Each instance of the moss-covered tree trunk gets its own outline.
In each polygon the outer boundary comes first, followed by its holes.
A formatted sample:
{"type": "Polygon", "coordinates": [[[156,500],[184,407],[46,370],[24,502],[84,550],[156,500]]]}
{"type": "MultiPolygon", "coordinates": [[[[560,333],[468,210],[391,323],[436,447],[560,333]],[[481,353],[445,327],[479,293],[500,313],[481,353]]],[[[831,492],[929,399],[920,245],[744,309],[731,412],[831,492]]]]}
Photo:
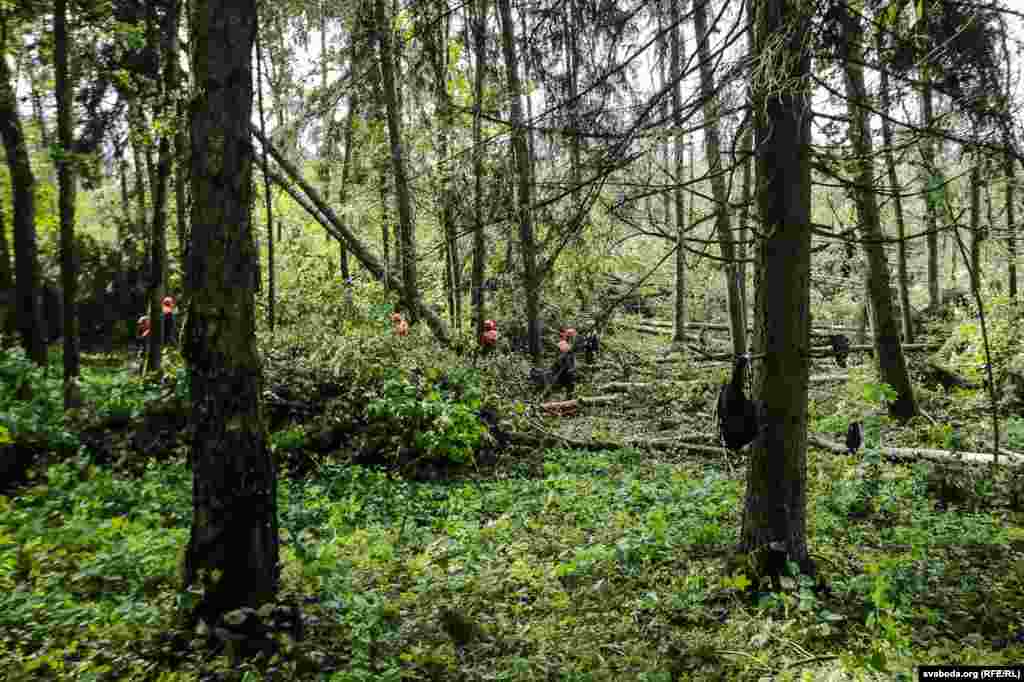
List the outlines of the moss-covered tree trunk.
{"type": "Polygon", "coordinates": [[[747,476],[747,485],[740,547],[746,553],[766,552],[777,560],[765,568],[776,574],[784,565],[780,557],[796,562],[805,573],[815,572],[806,544],[806,501],[807,396],[809,368],[811,195],[810,152],[811,109],[808,92],[811,59],[806,38],[813,9],[808,3],[795,3],[788,0],[767,0],[758,4],[755,25],[756,58],[762,63],[753,72],[759,75],[753,83],[757,160],[758,195],[764,235],[758,243],[764,274],[756,293],[758,347],[764,351],[757,382],[764,405],[761,433],[752,446],[747,476]]]}
{"type": "MultiPolygon", "coordinates": [[[[40,282],[36,247],[34,177],[18,112],[13,80],[5,58],[0,58],[0,135],[3,139],[11,181],[13,198],[16,293],[16,315],[18,327],[26,354],[40,366],[48,363],[38,291],[40,282]]],[[[0,56],[7,56],[8,22],[0,17],[0,56]]]]}
{"type": "Polygon", "coordinates": [[[509,89],[512,136],[512,145],[518,185],[516,213],[519,225],[519,239],[523,264],[523,280],[530,352],[536,362],[541,352],[540,297],[540,275],[537,265],[537,246],[535,241],[532,210],[532,158],[524,125],[522,105],[522,88],[518,70],[518,60],[514,37],[514,27],[509,0],[496,0],[501,22],[502,46],[509,89]]]}
{"type": "Polygon", "coordinates": [[[1015,160],[1013,152],[1012,141],[1007,134],[1004,143],[1006,149],[1003,160],[1004,175],[1006,184],[1005,197],[1006,224],[1007,242],[1009,254],[1008,263],[1008,292],[1012,301],[1016,302],[1017,292],[1016,253],[1016,237],[1015,233],[1016,225],[1015,217],[1016,213],[1016,191],[1015,160]]]}
{"type": "Polygon", "coordinates": [[[77,294],[77,262],[74,237],[76,181],[71,153],[73,147],[71,110],[73,89],[68,74],[67,0],[56,0],[54,12],[54,55],[57,108],[57,129],[60,148],[57,171],[59,187],[61,278],[63,293],[63,328],[64,332],[63,351],[64,408],[69,409],[80,407],[80,394],[75,385],[80,372],[78,320],[76,312],[77,294]]]}
{"type": "Polygon", "coordinates": [[[276,472],[268,446],[259,404],[263,371],[255,342],[255,287],[258,267],[251,221],[253,149],[249,137],[253,90],[251,58],[256,28],[256,0],[195,0],[191,3],[192,65],[196,86],[191,105],[192,244],[187,269],[189,301],[184,344],[191,380],[193,436],[191,459],[193,470],[193,519],[185,566],[185,583],[202,586],[204,592],[196,614],[210,621],[232,608],[257,605],[274,599],[280,574],[276,500],[276,472]]]}
{"type": "Polygon", "coordinates": [[[676,242],[675,265],[674,330],[673,342],[681,344],[685,342],[685,330],[688,319],[687,265],[685,247],[685,235],[687,220],[684,191],[682,187],[685,163],[684,153],[685,141],[683,131],[682,77],[685,54],[683,42],[680,35],[682,31],[680,5],[681,0],[673,0],[670,9],[670,60],[671,102],[672,118],[675,129],[673,144],[675,188],[671,191],[674,205],[676,242]]]}
{"type": "Polygon", "coordinates": [[[390,19],[383,0],[375,0],[375,28],[377,35],[381,68],[383,96],[386,112],[392,172],[395,185],[395,192],[399,218],[400,251],[404,299],[412,321],[418,317],[419,297],[417,278],[417,256],[411,194],[407,175],[401,131],[401,107],[396,80],[392,43],[392,28],[390,19]]]}
{"type": "Polygon", "coordinates": [[[6,222],[6,210],[5,210],[2,197],[0,197],[0,289],[5,290],[12,288],[14,284],[10,253],[10,245],[8,240],[6,222]]]}
{"type": "Polygon", "coordinates": [[[146,181],[148,173],[146,166],[146,155],[144,147],[144,140],[147,134],[147,125],[141,102],[136,98],[129,106],[129,127],[134,165],[135,181],[134,193],[136,204],[136,220],[131,240],[127,245],[129,252],[129,262],[134,265],[137,251],[136,239],[142,243],[143,262],[145,262],[145,237],[149,228],[146,198],[146,181]]]}
{"type": "MultiPolygon", "coordinates": [[[[920,65],[920,81],[921,85],[920,102],[922,120],[921,145],[920,149],[923,166],[922,178],[923,184],[923,194],[926,206],[925,220],[927,252],[927,276],[929,300],[929,307],[934,310],[939,308],[941,304],[939,273],[938,238],[938,201],[935,197],[936,187],[940,182],[935,162],[935,142],[932,131],[934,125],[933,98],[930,69],[926,62],[920,65]]],[[[916,5],[920,13],[919,21],[922,26],[928,26],[928,2],[924,1],[916,5]]]]}
{"type": "Polygon", "coordinates": [[[473,51],[474,57],[474,111],[472,135],[474,191],[473,200],[473,251],[472,274],[472,300],[476,339],[483,333],[483,325],[485,317],[485,298],[483,286],[486,254],[483,213],[483,155],[481,114],[483,105],[484,83],[487,66],[486,61],[486,20],[489,3],[485,0],[473,0],[469,5],[472,16],[473,51]]]}
{"type": "Polygon", "coordinates": [[[851,123],[849,135],[854,153],[854,166],[856,170],[854,194],[867,269],[865,275],[865,286],[871,305],[875,349],[880,379],[893,387],[898,396],[888,404],[890,416],[907,419],[917,414],[917,408],[910,378],[900,342],[899,324],[895,314],[891,292],[889,267],[882,244],[884,239],[875,185],[874,153],[869,118],[869,102],[863,71],[862,27],[857,16],[849,13],[843,17],[840,28],[846,52],[844,71],[848,113],[851,123]]]}
{"type": "Polygon", "coordinates": [[[744,353],[747,349],[745,315],[740,288],[738,267],[736,263],[734,240],[731,230],[729,194],[721,164],[718,96],[714,79],[706,2],[696,2],[693,9],[694,25],[698,40],[699,69],[705,126],[704,135],[705,151],[715,207],[715,221],[721,255],[724,261],[725,286],[734,354],[744,353]]]}
{"type": "MultiPolygon", "coordinates": [[[[902,326],[905,343],[912,343],[914,338],[911,309],[909,299],[909,284],[907,244],[905,240],[906,230],[902,199],[902,191],[897,176],[895,157],[893,149],[894,136],[889,114],[891,107],[891,99],[888,70],[882,69],[880,73],[879,93],[881,109],[881,120],[886,168],[893,199],[893,209],[896,222],[898,242],[897,260],[898,284],[901,308],[902,326]]],[[[883,33],[879,31],[876,39],[881,52],[883,33]]]]}
{"type": "MultiPolygon", "coordinates": [[[[151,330],[149,347],[148,366],[153,372],[161,369],[161,351],[165,335],[169,330],[164,330],[164,319],[161,302],[166,291],[167,256],[166,239],[167,210],[169,181],[173,160],[171,130],[164,129],[159,135],[156,171],[151,185],[153,189],[153,209],[150,248],[150,308],[151,330]]],[[[163,19],[163,25],[158,26],[152,3],[148,6],[147,24],[149,31],[149,40],[161,60],[164,72],[160,95],[161,99],[156,114],[158,118],[173,117],[173,98],[176,72],[172,65],[178,56],[170,51],[172,47],[170,37],[177,34],[177,7],[173,6],[163,19]]]]}

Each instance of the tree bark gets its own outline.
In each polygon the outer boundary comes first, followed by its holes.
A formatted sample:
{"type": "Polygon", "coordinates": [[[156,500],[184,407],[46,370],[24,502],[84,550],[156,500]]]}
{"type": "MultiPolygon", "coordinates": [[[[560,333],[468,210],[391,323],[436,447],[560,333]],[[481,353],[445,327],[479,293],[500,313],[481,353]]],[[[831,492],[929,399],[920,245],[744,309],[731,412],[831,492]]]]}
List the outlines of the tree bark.
{"type": "MultiPolygon", "coordinates": [[[[912,343],[915,335],[909,297],[909,277],[907,263],[908,258],[906,238],[906,228],[902,200],[902,187],[898,180],[893,149],[894,139],[892,124],[888,117],[891,106],[891,99],[888,70],[884,68],[880,70],[880,95],[884,152],[890,190],[893,194],[893,207],[897,228],[898,246],[898,282],[904,339],[905,343],[912,343]]],[[[882,32],[878,31],[877,38],[881,50],[882,32]]]]}
{"type": "Polygon", "coordinates": [[[809,374],[811,193],[810,154],[811,108],[807,90],[811,61],[806,35],[810,27],[810,15],[803,5],[780,0],[766,0],[758,5],[755,26],[755,46],[763,79],[753,83],[758,163],[758,196],[765,237],[759,241],[760,257],[764,266],[763,279],[757,293],[759,348],[763,348],[764,360],[756,381],[763,404],[761,432],[754,442],[750,454],[740,547],[744,552],[785,552],[785,558],[798,564],[802,572],[813,576],[815,570],[806,544],[806,469],[807,395],[809,374]]]}
{"type": "Polygon", "coordinates": [[[889,269],[882,243],[884,238],[875,187],[874,156],[869,117],[869,100],[864,80],[863,67],[862,30],[858,18],[852,14],[846,14],[841,21],[841,30],[845,44],[846,58],[843,62],[851,141],[856,169],[854,194],[862,238],[862,245],[866,261],[865,286],[870,301],[876,353],[880,380],[891,385],[896,390],[897,398],[887,404],[890,415],[905,420],[918,413],[912,385],[900,343],[899,326],[893,310],[889,269]]]}
{"type": "MultiPolygon", "coordinates": [[[[355,151],[353,147],[353,133],[355,117],[358,103],[354,93],[349,97],[345,123],[344,142],[345,147],[342,165],[342,171],[341,186],[339,192],[339,202],[343,207],[348,199],[349,178],[352,166],[355,162],[355,151]]],[[[348,250],[344,240],[338,240],[339,246],[339,265],[341,274],[346,282],[346,294],[348,302],[351,302],[350,266],[349,265],[348,250]]],[[[354,41],[351,50],[351,63],[354,67],[357,57],[354,41]]]]}
{"type": "Polygon", "coordinates": [[[437,166],[438,180],[437,192],[439,207],[439,217],[445,240],[445,278],[450,324],[455,329],[461,328],[461,260],[458,241],[458,231],[454,218],[457,200],[452,188],[452,170],[454,165],[449,158],[449,141],[453,128],[452,104],[448,89],[448,45],[450,21],[446,14],[438,17],[431,17],[431,25],[424,28],[425,42],[434,72],[434,92],[437,106],[436,149],[440,162],[437,166]]]}
{"type": "Polygon", "coordinates": [[[249,137],[253,90],[251,59],[256,28],[256,1],[191,0],[192,68],[196,85],[191,110],[192,246],[187,271],[188,289],[191,295],[185,329],[184,349],[191,377],[193,442],[190,455],[193,471],[193,521],[184,570],[185,586],[196,584],[204,591],[195,615],[211,623],[226,611],[244,606],[255,607],[275,599],[279,575],[276,474],[259,405],[263,373],[255,341],[255,287],[258,265],[251,224],[252,178],[252,147],[249,137]]]}
{"type": "Polygon", "coordinates": [[[393,59],[391,23],[383,0],[375,0],[376,29],[383,83],[383,91],[387,112],[387,123],[390,143],[392,174],[394,179],[399,218],[399,225],[402,253],[402,273],[404,288],[403,297],[410,311],[410,322],[416,322],[419,297],[417,278],[417,257],[410,191],[406,171],[401,133],[401,111],[399,107],[393,59]]]}
{"type": "MultiPolygon", "coordinates": [[[[269,330],[274,332],[276,324],[276,260],[272,199],[269,174],[269,152],[265,143],[261,159],[264,176],[264,199],[266,222],[268,274],[267,306],[268,326],[269,330]]],[[[256,90],[259,121],[260,139],[265,139],[266,125],[265,111],[263,101],[263,52],[260,23],[258,20],[256,30],[255,45],[257,68],[257,81],[256,90]]],[[[280,227],[278,234],[280,238],[280,227]]]]}
{"type": "Polygon", "coordinates": [[[497,0],[497,7],[501,18],[502,46],[509,89],[512,132],[512,144],[518,182],[517,211],[523,268],[523,279],[530,353],[537,361],[541,352],[540,301],[540,285],[536,261],[537,257],[532,214],[531,158],[528,147],[522,109],[522,89],[518,72],[518,65],[513,24],[509,0],[497,0]]]}
{"type": "MultiPolygon", "coordinates": [[[[153,187],[153,213],[150,246],[151,250],[150,259],[151,263],[150,308],[151,332],[150,336],[148,366],[151,371],[161,370],[162,356],[161,351],[165,335],[162,300],[166,292],[167,252],[166,244],[167,200],[169,181],[173,161],[172,146],[172,132],[168,130],[159,134],[158,147],[158,157],[153,187]]],[[[170,37],[177,34],[177,7],[175,2],[164,17],[165,24],[158,27],[152,0],[147,9],[153,14],[148,20],[152,29],[151,44],[156,48],[164,70],[160,98],[156,115],[160,118],[172,117],[174,110],[173,102],[176,71],[173,65],[178,56],[173,52],[170,37]]]]}
{"type": "Polygon", "coordinates": [[[980,276],[980,249],[983,238],[981,226],[981,177],[980,168],[981,158],[979,154],[975,152],[969,180],[970,202],[970,222],[971,230],[970,259],[971,281],[980,276]]]}
{"type": "Polygon", "coordinates": [[[74,169],[72,129],[72,84],[68,74],[67,0],[56,0],[54,12],[54,55],[58,137],[60,148],[57,163],[57,172],[59,188],[61,275],[63,294],[63,328],[64,332],[63,353],[64,409],[81,407],[81,394],[74,386],[80,374],[80,363],[79,332],[76,308],[77,286],[77,256],[74,236],[76,180],[74,169]]]}
{"type": "Polygon", "coordinates": [[[1,197],[0,200],[0,290],[8,290],[14,287],[14,279],[12,269],[10,253],[10,246],[7,235],[6,216],[1,197]]]}
{"type": "MultiPolygon", "coordinates": [[[[301,193],[283,178],[271,171],[269,176],[326,229],[333,232],[336,239],[345,241],[351,253],[375,279],[385,283],[386,270],[365,245],[361,243],[330,207],[319,196],[315,189],[302,176],[296,167],[262,135],[255,126],[250,126],[250,131],[268,150],[271,156],[294,183],[301,189],[301,193]]],[[[449,344],[448,332],[442,320],[427,307],[422,304],[422,299],[416,299],[417,315],[424,318],[439,342],[443,345],[449,344]]],[[[384,286],[401,290],[403,287],[401,281],[394,281],[384,286]]]]}
{"type": "Polygon", "coordinates": [[[473,209],[473,244],[472,287],[475,327],[475,338],[480,338],[484,331],[483,326],[485,318],[485,296],[483,287],[486,257],[486,250],[483,220],[483,157],[481,113],[482,113],[486,67],[486,20],[488,8],[488,0],[476,0],[470,4],[472,15],[474,66],[474,111],[472,135],[473,139],[473,168],[474,186],[473,209]]]}
{"type": "MultiPolygon", "coordinates": [[[[928,64],[922,63],[920,67],[921,88],[920,101],[922,115],[921,152],[924,169],[924,189],[923,193],[926,205],[925,221],[927,250],[927,267],[929,307],[937,310],[941,304],[941,295],[939,279],[937,220],[938,209],[934,195],[937,173],[935,165],[935,151],[932,136],[932,128],[934,124],[933,97],[928,64]]],[[[928,2],[922,2],[918,5],[921,13],[919,20],[922,26],[928,26],[928,2]]]]}
{"type": "Polygon", "coordinates": [[[723,266],[734,353],[738,355],[745,352],[747,347],[742,296],[740,292],[738,270],[729,214],[729,198],[721,163],[718,103],[712,68],[709,32],[707,22],[707,1],[699,0],[693,4],[694,25],[698,40],[699,67],[705,126],[704,131],[705,152],[715,206],[716,226],[721,254],[724,261],[723,266]]]}
{"type": "Polygon", "coordinates": [[[134,257],[136,253],[136,240],[142,239],[145,243],[144,236],[148,231],[148,224],[146,194],[146,177],[148,173],[145,161],[145,152],[142,139],[146,128],[146,123],[141,102],[137,99],[129,105],[129,124],[135,176],[136,223],[128,248],[130,261],[134,261],[134,257]]]}
{"type": "Polygon", "coordinates": [[[685,342],[685,331],[688,319],[687,302],[687,269],[685,245],[685,235],[687,220],[684,191],[681,186],[685,167],[685,137],[682,131],[683,125],[682,94],[682,66],[685,56],[680,33],[682,29],[680,14],[680,0],[673,0],[670,9],[670,70],[672,119],[675,132],[673,137],[674,171],[676,186],[672,192],[674,205],[676,242],[675,265],[674,332],[673,341],[677,343],[685,342]]]}
{"type": "MultiPolygon", "coordinates": [[[[16,317],[25,353],[37,364],[44,367],[47,363],[47,350],[43,332],[43,322],[37,292],[40,288],[35,225],[35,181],[17,108],[17,101],[11,74],[5,58],[0,58],[0,135],[3,139],[11,180],[13,199],[13,226],[15,257],[16,317]]],[[[0,56],[7,55],[8,25],[6,19],[0,17],[0,56]]]]}
{"type": "Polygon", "coordinates": [[[1012,141],[1008,137],[1004,141],[1006,148],[1003,160],[1004,174],[1006,183],[1005,198],[1005,208],[1006,214],[1009,256],[1008,263],[1008,282],[1009,298],[1016,303],[1017,293],[1016,258],[1015,217],[1016,210],[1015,199],[1016,194],[1015,161],[1012,151],[1012,141]]]}

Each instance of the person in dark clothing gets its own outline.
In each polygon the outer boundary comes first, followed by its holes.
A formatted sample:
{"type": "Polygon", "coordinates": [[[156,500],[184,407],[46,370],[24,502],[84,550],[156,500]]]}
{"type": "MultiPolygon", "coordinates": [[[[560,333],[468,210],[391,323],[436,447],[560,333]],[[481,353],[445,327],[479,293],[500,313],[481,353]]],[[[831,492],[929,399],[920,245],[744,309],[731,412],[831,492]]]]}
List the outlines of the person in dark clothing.
{"type": "Polygon", "coordinates": [[[175,327],[175,317],[174,312],[175,300],[172,296],[167,296],[162,299],[163,323],[163,345],[175,345],[176,340],[175,327]]]}

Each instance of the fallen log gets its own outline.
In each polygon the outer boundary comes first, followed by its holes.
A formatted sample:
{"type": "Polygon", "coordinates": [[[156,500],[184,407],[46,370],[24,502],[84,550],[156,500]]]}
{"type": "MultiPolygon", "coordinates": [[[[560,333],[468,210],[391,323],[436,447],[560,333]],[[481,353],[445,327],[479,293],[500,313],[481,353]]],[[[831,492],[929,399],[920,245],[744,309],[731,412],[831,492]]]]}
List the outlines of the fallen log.
{"type": "MultiPolygon", "coordinates": [[[[884,458],[895,460],[925,460],[946,463],[992,464],[994,460],[992,453],[964,452],[954,452],[942,450],[919,448],[882,448],[880,452],[884,458]]],[[[844,454],[848,451],[845,446],[840,444],[831,442],[820,436],[810,435],[807,441],[811,444],[837,454],[844,454]]],[[[1014,467],[1024,467],[1024,458],[999,452],[998,464],[1014,467]]]]}
{"type": "Polygon", "coordinates": [[[571,400],[546,402],[541,404],[541,409],[547,414],[555,416],[571,416],[576,414],[578,409],[579,401],[575,399],[571,400]]]}

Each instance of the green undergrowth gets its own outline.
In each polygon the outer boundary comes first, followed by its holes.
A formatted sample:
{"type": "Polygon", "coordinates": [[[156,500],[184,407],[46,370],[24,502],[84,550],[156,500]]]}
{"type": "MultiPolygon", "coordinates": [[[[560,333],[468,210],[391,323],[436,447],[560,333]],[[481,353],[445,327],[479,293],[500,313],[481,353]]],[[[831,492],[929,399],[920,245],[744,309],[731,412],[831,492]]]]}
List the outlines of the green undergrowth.
{"type": "Polygon", "coordinates": [[[126,680],[275,679],[380,680],[687,680],[911,679],[912,665],[926,662],[995,663],[1021,661],[1024,602],[1024,533],[1020,519],[989,503],[987,511],[936,510],[920,468],[883,464],[880,476],[866,483],[858,459],[812,452],[809,459],[808,540],[826,590],[795,575],[775,594],[726,563],[739,535],[743,483],[704,461],[673,460],[629,450],[595,453],[549,449],[525,477],[520,461],[473,480],[417,483],[355,465],[326,464],[307,481],[282,481],[278,494],[282,549],[282,593],[315,598],[304,610],[315,619],[298,649],[275,661],[234,666],[199,647],[169,653],[155,643],[177,624],[177,564],[189,531],[191,474],[182,460],[149,465],[140,478],[127,479],[95,466],[85,456],[52,466],[0,507],[0,665],[8,679],[126,680]],[[290,657],[300,651],[309,659],[333,662],[317,672],[300,673],[290,657]]]}
{"type": "MultiPolygon", "coordinates": [[[[34,442],[45,448],[73,452],[79,445],[74,428],[69,427],[63,408],[63,388],[62,353],[56,347],[50,351],[47,368],[39,367],[30,361],[20,346],[8,346],[0,349],[0,424],[12,437],[34,442]]],[[[146,403],[160,395],[161,387],[151,382],[144,382],[130,369],[126,358],[122,355],[85,356],[80,375],[81,396],[88,412],[88,418],[100,420],[112,417],[131,419],[140,415],[146,403]]],[[[183,374],[180,368],[180,356],[168,350],[167,356],[172,374],[183,374]],[[177,363],[170,361],[173,355],[177,363]]]]}

